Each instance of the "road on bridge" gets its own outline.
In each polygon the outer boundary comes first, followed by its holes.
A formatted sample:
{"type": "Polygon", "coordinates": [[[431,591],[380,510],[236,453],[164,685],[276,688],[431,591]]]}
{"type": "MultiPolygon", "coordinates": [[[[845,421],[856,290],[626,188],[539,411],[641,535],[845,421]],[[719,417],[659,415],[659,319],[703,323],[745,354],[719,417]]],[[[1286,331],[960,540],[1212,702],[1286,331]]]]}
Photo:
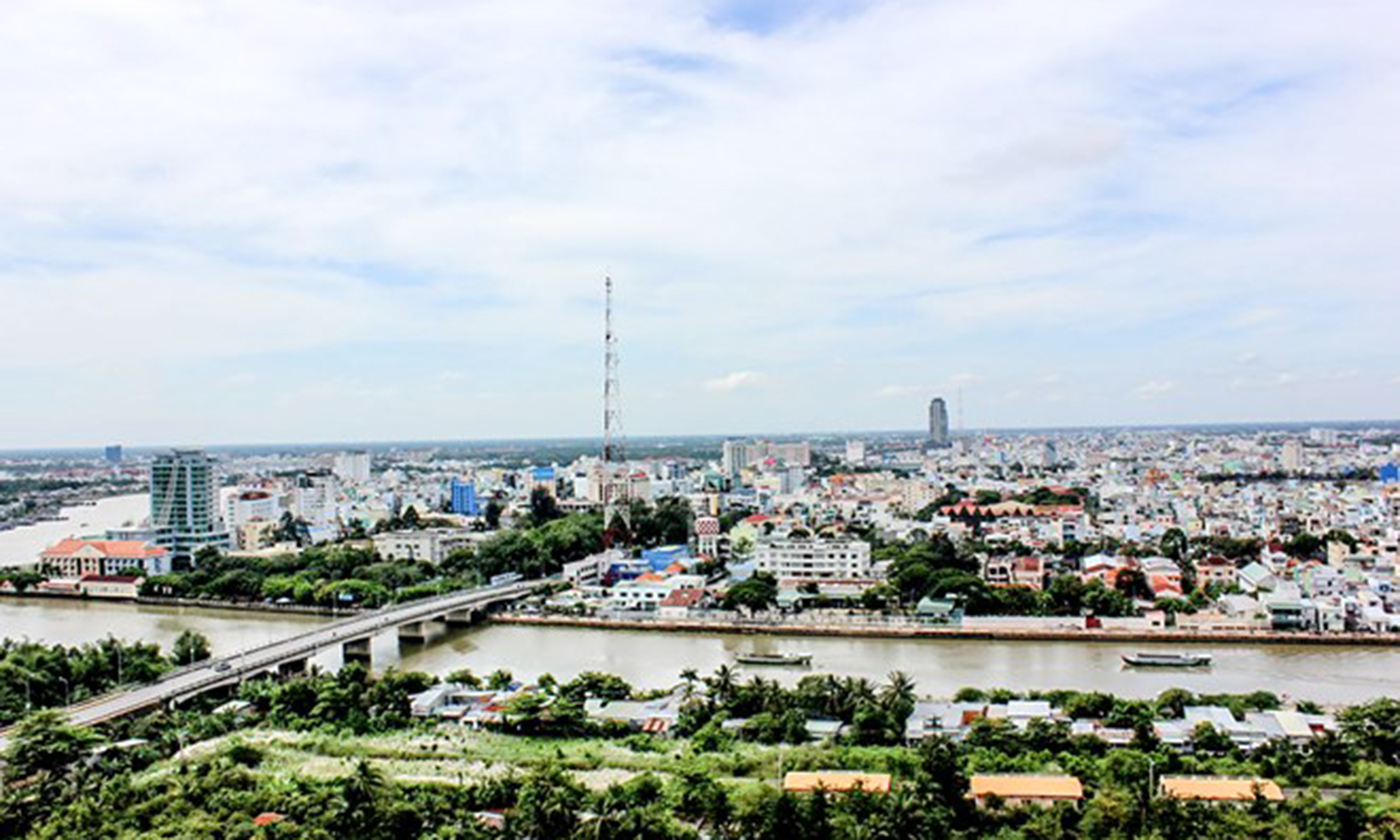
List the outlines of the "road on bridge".
{"type": "MultiPolygon", "coordinates": [[[[166,675],[157,682],[94,698],[63,710],[69,720],[76,725],[89,726],[168,703],[183,700],[215,687],[239,682],[251,676],[274,669],[283,664],[305,659],[325,649],[354,640],[369,638],[389,628],[431,619],[458,611],[480,608],[522,597],[540,583],[527,581],[479,588],[383,608],[321,626],[316,629],[284,640],[205,662],[166,675]]],[[[5,733],[0,730],[0,750],[6,743],[5,733]]]]}

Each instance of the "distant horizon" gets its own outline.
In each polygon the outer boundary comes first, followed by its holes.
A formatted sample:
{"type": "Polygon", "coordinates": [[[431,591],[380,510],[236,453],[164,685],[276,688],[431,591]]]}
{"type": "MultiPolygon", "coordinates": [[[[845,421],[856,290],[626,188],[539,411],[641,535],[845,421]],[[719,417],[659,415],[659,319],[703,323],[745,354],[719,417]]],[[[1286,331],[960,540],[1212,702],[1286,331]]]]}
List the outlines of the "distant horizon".
{"type": "MultiPolygon", "coordinates": [[[[108,446],[121,446],[125,452],[155,452],[173,449],[197,449],[216,451],[245,449],[276,450],[281,448],[338,451],[360,448],[407,448],[452,445],[485,446],[495,444],[566,444],[600,442],[603,436],[597,435],[453,438],[415,438],[360,440],[255,441],[188,443],[128,443],[115,441],[94,445],[42,446],[0,449],[0,456],[43,454],[100,453],[108,446]]],[[[1104,424],[1053,426],[990,427],[951,430],[950,436],[1060,434],[1111,431],[1142,432],[1157,431],[1304,430],[1312,428],[1336,428],[1351,431],[1371,428],[1400,430],[1400,418],[1367,418],[1363,419],[1317,419],[1290,421],[1238,421],[1166,423],[1104,424]]],[[[927,435],[926,429],[841,429],[782,432],[774,431],[627,435],[627,441],[661,441],[755,439],[889,437],[918,437],[927,435]]]]}

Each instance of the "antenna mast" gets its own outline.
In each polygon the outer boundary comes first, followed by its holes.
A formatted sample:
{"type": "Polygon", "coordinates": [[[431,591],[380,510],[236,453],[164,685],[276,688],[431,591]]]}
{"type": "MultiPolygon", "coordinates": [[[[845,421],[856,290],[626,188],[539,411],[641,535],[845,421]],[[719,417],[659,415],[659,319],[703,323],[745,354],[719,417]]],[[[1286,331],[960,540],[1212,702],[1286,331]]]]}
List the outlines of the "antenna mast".
{"type": "Polygon", "coordinates": [[[630,511],[626,502],[626,478],[619,485],[618,478],[619,467],[627,463],[623,441],[619,400],[620,395],[617,344],[613,323],[612,293],[613,285],[610,276],[605,276],[605,362],[602,470],[605,541],[610,541],[608,534],[615,517],[621,515],[625,523],[630,523],[630,511]]]}

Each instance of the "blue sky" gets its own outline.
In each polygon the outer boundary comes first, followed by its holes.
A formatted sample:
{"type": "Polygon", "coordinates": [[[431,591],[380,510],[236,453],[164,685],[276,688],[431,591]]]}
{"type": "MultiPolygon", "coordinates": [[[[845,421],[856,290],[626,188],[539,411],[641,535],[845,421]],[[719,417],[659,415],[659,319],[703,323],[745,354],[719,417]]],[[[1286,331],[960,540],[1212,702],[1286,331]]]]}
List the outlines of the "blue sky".
{"type": "Polygon", "coordinates": [[[0,7],[0,156],[0,446],[590,435],[600,420],[602,274],[616,278],[626,427],[632,434],[917,428],[929,396],[962,392],[971,427],[1395,417],[1400,414],[1400,342],[1395,342],[1400,179],[1400,7],[1385,3],[944,0],[940,2],[413,2],[12,0],[0,7]]]}

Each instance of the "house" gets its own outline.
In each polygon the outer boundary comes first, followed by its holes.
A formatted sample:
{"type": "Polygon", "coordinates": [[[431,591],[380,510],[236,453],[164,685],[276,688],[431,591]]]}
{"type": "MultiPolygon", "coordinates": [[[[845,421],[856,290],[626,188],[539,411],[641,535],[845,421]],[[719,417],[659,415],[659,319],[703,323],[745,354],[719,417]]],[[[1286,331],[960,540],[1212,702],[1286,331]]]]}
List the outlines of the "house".
{"type": "Polygon", "coordinates": [[[821,771],[817,772],[790,772],[785,775],[783,781],[784,792],[809,793],[819,790],[830,792],[849,792],[855,790],[877,793],[889,793],[892,787],[892,776],[888,774],[841,771],[821,771]]]}
{"type": "Polygon", "coordinates": [[[1238,570],[1233,562],[1220,555],[1211,555],[1196,563],[1197,585],[1203,587],[1212,584],[1218,584],[1223,587],[1228,587],[1235,584],[1238,579],[1238,570]]]}
{"type": "Polygon", "coordinates": [[[926,595],[916,604],[915,615],[919,622],[929,624],[948,624],[955,625],[961,622],[962,613],[955,600],[948,598],[942,598],[936,599],[926,595]]]}
{"type": "Polygon", "coordinates": [[[1178,597],[1182,596],[1181,571],[1177,563],[1167,557],[1148,557],[1140,560],[1140,568],[1146,578],[1156,597],[1178,597]]]}
{"type": "Polygon", "coordinates": [[[1310,603],[1303,598],[1297,585],[1292,583],[1280,583],[1275,590],[1261,596],[1261,602],[1268,612],[1272,629],[1286,631],[1307,629],[1311,626],[1310,615],[1310,603]]]}
{"type": "Polygon", "coordinates": [[[1268,591],[1274,589],[1277,585],[1277,579],[1269,569],[1259,562],[1252,562],[1243,568],[1238,570],[1237,581],[1243,591],[1248,592],[1268,591]]]}
{"type": "Polygon", "coordinates": [[[1018,774],[977,774],[971,777],[968,797],[974,800],[978,807],[986,807],[993,798],[1011,807],[1033,804],[1047,806],[1060,802],[1080,802],[1083,798],[1083,786],[1075,776],[1018,774]]]}
{"type": "Polygon", "coordinates": [[[137,540],[84,540],[65,539],[41,552],[39,562],[41,568],[49,568],[57,577],[80,578],[86,575],[116,575],[123,574],[158,575],[170,572],[170,552],[165,548],[137,540]]]}
{"type": "Polygon", "coordinates": [[[1284,795],[1278,784],[1270,780],[1254,778],[1205,777],[1164,777],[1161,781],[1162,795],[1176,799],[1212,802],[1228,802],[1251,801],[1260,798],[1270,801],[1283,801],[1284,795]]]}
{"type": "Polygon", "coordinates": [[[1040,557],[1026,556],[1017,558],[1001,557],[989,558],[984,565],[983,576],[988,584],[994,586],[1024,586],[1038,591],[1043,588],[1044,564],[1040,557]]]}
{"type": "Polygon", "coordinates": [[[78,580],[78,590],[85,596],[95,598],[122,599],[134,599],[138,596],[144,577],[137,575],[103,574],[87,574],[78,580]]]}
{"type": "Polygon", "coordinates": [[[679,716],[681,701],[679,695],[673,694],[658,699],[642,701],[630,700],[614,700],[602,698],[590,698],[585,701],[584,710],[587,717],[596,723],[607,723],[624,724],[637,731],[660,735],[668,732],[679,716]]]}
{"type": "Polygon", "coordinates": [[[620,582],[613,587],[609,599],[609,608],[621,611],[656,611],[661,602],[669,596],[676,587],[670,582],[638,578],[620,582]]]}
{"type": "Polygon", "coordinates": [[[711,600],[709,594],[705,589],[696,587],[683,587],[674,590],[659,602],[656,608],[659,616],[665,618],[684,618],[692,612],[710,604],[711,600]]]}

